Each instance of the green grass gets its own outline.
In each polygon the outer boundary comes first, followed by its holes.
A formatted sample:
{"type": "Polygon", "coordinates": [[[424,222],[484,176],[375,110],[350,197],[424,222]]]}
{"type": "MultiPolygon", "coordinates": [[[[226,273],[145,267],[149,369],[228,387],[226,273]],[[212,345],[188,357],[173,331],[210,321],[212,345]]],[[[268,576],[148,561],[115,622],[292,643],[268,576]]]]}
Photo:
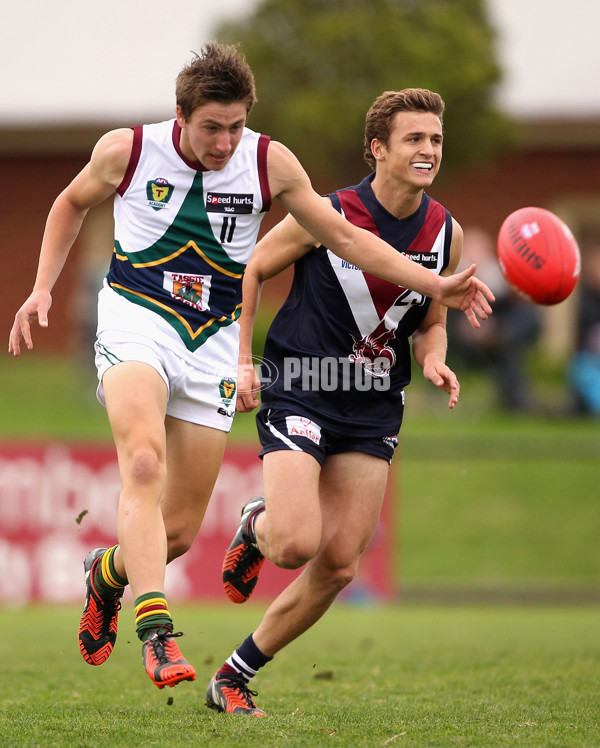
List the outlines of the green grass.
{"type": "Polygon", "coordinates": [[[503,587],[509,579],[512,586],[533,590],[548,587],[595,586],[600,578],[600,558],[590,552],[600,535],[596,490],[589,488],[598,485],[598,465],[592,460],[524,460],[517,471],[513,460],[501,459],[480,459],[475,466],[471,460],[434,462],[423,460],[404,470],[403,488],[406,498],[403,504],[403,524],[406,528],[402,552],[405,578],[417,585],[430,583],[458,585],[467,577],[473,585],[483,588],[503,587]],[[423,472],[427,474],[430,490],[425,501],[418,501],[423,472]],[[457,487],[462,482],[468,489],[461,494],[457,487]]]}
{"type": "Polygon", "coordinates": [[[26,352],[18,358],[6,357],[0,363],[0,441],[63,439],[68,440],[111,441],[111,435],[105,410],[95,398],[96,375],[92,362],[63,357],[41,356],[26,352]]]}
{"type": "Polygon", "coordinates": [[[600,640],[597,635],[597,607],[427,606],[354,607],[338,604],[310,631],[283,651],[256,677],[257,703],[270,714],[266,719],[224,716],[204,707],[205,688],[214,671],[256,624],[263,609],[258,606],[176,606],[176,624],[188,633],[180,646],[198,670],[198,680],[159,692],[144,675],[129,604],[123,605],[119,641],[110,661],[96,669],[81,660],[74,637],[80,609],[51,607],[3,611],[2,665],[4,685],[0,694],[0,745],[18,748],[90,748],[225,745],[248,748],[275,746],[470,746],[523,748],[537,746],[570,748],[600,746],[600,640]]]}
{"type": "Polygon", "coordinates": [[[599,595],[600,557],[594,548],[600,535],[600,513],[598,509],[598,486],[600,482],[600,439],[597,422],[579,419],[511,418],[497,416],[476,424],[457,422],[453,429],[424,422],[406,424],[396,490],[400,543],[398,565],[407,588],[465,588],[501,591],[507,588],[536,595],[545,592],[585,592],[599,595]]]}

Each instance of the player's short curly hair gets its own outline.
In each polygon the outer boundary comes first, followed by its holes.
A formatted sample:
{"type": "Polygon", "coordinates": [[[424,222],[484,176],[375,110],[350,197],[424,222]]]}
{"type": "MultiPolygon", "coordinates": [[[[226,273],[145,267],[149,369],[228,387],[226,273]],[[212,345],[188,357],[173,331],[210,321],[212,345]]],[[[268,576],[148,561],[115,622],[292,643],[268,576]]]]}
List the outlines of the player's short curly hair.
{"type": "Polygon", "coordinates": [[[253,73],[245,58],[238,50],[237,45],[222,45],[216,42],[209,42],[203,46],[200,54],[196,54],[193,60],[180,71],[176,81],[176,103],[180,107],[185,120],[189,121],[193,111],[200,106],[213,101],[224,103],[242,102],[249,114],[257,99],[253,73]]]}
{"type": "Polygon", "coordinates": [[[371,143],[375,138],[386,145],[388,142],[395,115],[402,111],[430,112],[438,116],[442,123],[445,104],[440,95],[427,89],[415,88],[408,88],[400,91],[386,91],[379,96],[367,112],[365,125],[364,148],[364,159],[371,168],[375,168],[375,160],[371,151],[371,143]]]}

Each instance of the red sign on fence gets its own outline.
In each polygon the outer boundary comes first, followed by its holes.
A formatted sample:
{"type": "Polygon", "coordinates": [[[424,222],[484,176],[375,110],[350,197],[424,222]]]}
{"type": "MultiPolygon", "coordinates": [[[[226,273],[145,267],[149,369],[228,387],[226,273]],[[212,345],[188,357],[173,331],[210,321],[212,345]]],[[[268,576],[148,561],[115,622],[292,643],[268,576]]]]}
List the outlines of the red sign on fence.
{"type": "MultiPolygon", "coordinates": [[[[58,602],[83,601],[84,593],[82,562],[89,549],[116,544],[116,521],[120,482],[115,452],[113,447],[56,444],[0,445],[0,602],[22,605],[33,601],[58,602]]],[[[238,525],[241,508],[251,497],[262,494],[262,465],[256,450],[231,447],[227,451],[203,524],[191,549],[167,567],[166,590],[169,599],[227,601],[221,583],[221,566],[224,554],[238,525]]],[[[372,542],[362,558],[358,577],[346,594],[384,598],[393,594],[391,501],[386,497],[381,519],[372,542]]],[[[279,569],[266,562],[252,599],[271,599],[288,584],[296,573],[279,569]]]]}

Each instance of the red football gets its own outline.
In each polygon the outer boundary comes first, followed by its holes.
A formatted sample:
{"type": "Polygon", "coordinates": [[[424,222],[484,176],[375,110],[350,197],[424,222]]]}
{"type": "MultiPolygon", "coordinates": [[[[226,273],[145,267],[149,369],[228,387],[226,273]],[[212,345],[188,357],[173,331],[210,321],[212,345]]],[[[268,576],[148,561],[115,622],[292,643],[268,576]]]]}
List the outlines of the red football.
{"type": "Polygon", "coordinates": [[[498,260],[504,276],[512,286],[536,303],[546,305],[553,305],[566,299],[574,289],[580,274],[580,252],[576,241],[567,225],[552,212],[538,207],[525,207],[510,214],[504,221],[498,234],[497,249],[498,260]]]}

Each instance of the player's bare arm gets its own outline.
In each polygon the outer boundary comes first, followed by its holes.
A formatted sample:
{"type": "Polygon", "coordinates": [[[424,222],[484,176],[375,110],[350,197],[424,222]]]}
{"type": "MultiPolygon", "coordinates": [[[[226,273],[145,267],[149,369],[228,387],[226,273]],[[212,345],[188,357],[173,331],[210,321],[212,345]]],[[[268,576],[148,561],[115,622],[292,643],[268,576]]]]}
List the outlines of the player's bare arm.
{"type": "Polygon", "coordinates": [[[260,404],[257,397],[260,386],[260,382],[253,367],[252,348],[252,336],[263,283],[292,265],[312,248],[315,242],[311,235],[297,223],[292,216],[288,215],[262,238],[257,244],[252,257],[245,270],[242,288],[243,303],[241,316],[238,321],[240,326],[240,340],[238,374],[238,395],[236,409],[240,412],[250,412],[260,404]]]}
{"type": "Polygon", "coordinates": [[[282,144],[275,142],[270,144],[268,155],[269,180],[272,194],[279,197],[286,208],[311,236],[342,258],[366,271],[392,282],[430,296],[436,295],[439,284],[439,277],[402,256],[386,243],[370,232],[359,228],[344,219],[328,202],[323,200],[313,189],[307,174],[295,156],[282,144]]]}
{"type": "Polygon", "coordinates": [[[413,356],[422,368],[424,378],[450,395],[448,406],[452,410],[458,402],[460,391],[460,385],[455,374],[446,363],[447,337],[445,324],[446,308],[433,301],[427,315],[418,329],[412,336],[412,344],[413,356]]]}
{"type": "MultiPolygon", "coordinates": [[[[261,283],[275,276],[293,264],[314,247],[319,244],[308,231],[301,226],[292,215],[288,214],[285,218],[273,227],[257,244],[245,271],[256,276],[261,283]]],[[[326,203],[330,204],[329,198],[319,198],[326,203]]]]}
{"type": "Polygon", "coordinates": [[[478,326],[477,317],[484,319],[492,312],[488,302],[495,298],[490,289],[474,276],[475,268],[471,267],[461,273],[445,279],[406,258],[369,231],[357,227],[348,222],[329,204],[321,199],[313,189],[306,173],[294,155],[282,144],[276,142],[270,144],[268,156],[269,179],[272,194],[279,197],[286,208],[311,235],[337,255],[367,272],[440,301],[444,305],[465,311],[472,325],[478,326]]]}
{"type": "MultiPolygon", "coordinates": [[[[447,343],[447,332],[446,328],[447,308],[439,302],[432,299],[427,314],[412,337],[412,351],[414,359],[422,368],[424,378],[450,395],[448,406],[452,410],[458,402],[460,390],[460,386],[456,374],[446,365],[447,343]]],[[[446,269],[444,273],[451,273],[451,269],[446,269]]]]}
{"type": "MultiPolygon", "coordinates": [[[[425,378],[450,395],[448,406],[452,410],[458,402],[460,391],[460,385],[456,375],[446,364],[447,344],[447,330],[446,326],[447,308],[437,301],[432,300],[426,316],[421,324],[412,337],[412,346],[413,356],[422,369],[425,378]]],[[[461,227],[453,218],[453,236],[450,248],[450,255],[448,267],[441,273],[445,277],[451,277],[459,263],[462,252],[463,234],[461,227]]]]}
{"type": "Polygon", "coordinates": [[[130,158],[133,134],[131,129],[119,129],[108,133],[99,140],[87,165],[57,197],[49,213],[42,242],[37,273],[32,293],[18,311],[9,338],[9,352],[16,356],[20,355],[21,337],[30,351],[33,347],[31,324],[36,318],[40,327],[48,327],[48,313],[52,303],[51,292],[59,276],[89,208],[101,202],[113,194],[123,178],[130,158]]]}

